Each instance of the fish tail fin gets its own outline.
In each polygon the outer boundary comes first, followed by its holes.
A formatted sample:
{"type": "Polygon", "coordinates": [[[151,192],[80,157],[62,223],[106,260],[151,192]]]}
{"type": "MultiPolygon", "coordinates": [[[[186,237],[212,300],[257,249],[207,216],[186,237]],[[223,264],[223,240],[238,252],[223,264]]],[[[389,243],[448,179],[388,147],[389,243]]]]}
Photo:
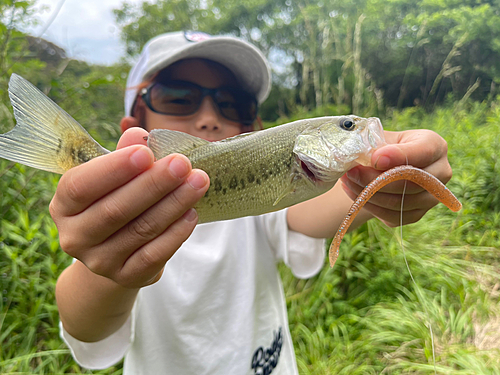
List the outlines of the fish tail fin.
{"type": "Polygon", "coordinates": [[[98,144],[83,128],[80,124],[32,84],[18,75],[12,74],[9,83],[9,94],[17,124],[12,130],[0,136],[0,157],[32,167],[43,170],[58,173],[63,173],[69,169],[93,158],[109,152],[98,144]]]}

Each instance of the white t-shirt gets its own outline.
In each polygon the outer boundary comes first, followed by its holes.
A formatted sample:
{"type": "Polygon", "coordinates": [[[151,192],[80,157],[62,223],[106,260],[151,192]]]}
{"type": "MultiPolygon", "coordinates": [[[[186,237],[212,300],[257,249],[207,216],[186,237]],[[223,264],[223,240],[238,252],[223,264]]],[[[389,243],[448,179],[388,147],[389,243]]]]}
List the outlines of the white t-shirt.
{"type": "Polygon", "coordinates": [[[297,277],[307,278],[317,274],[323,265],[325,250],[323,240],[311,238],[289,230],[286,219],[286,210],[264,215],[198,225],[190,237],[167,263],[161,280],[151,286],[142,289],[139,293],[130,318],[122,328],[102,341],[91,343],[80,342],[61,329],[61,335],[70,348],[76,361],[84,367],[94,369],[110,367],[125,356],[124,375],[177,374],[262,374],[283,375],[298,374],[288,323],[285,298],[276,263],[283,260],[297,277]]]}

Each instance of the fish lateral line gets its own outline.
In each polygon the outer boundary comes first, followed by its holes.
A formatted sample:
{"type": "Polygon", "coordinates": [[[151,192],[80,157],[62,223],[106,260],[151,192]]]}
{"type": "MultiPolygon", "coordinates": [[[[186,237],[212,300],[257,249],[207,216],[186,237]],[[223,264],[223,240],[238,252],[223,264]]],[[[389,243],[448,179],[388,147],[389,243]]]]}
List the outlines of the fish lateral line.
{"type": "Polygon", "coordinates": [[[372,196],[382,188],[392,182],[400,180],[407,180],[416,183],[430,193],[442,203],[454,212],[458,212],[462,207],[461,203],[445,185],[437,178],[424,170],[408,165],[404,165],[395,167],[384,172],[363,189],[351,206],[333,239],[329,251],[330,266],[333,267],[339,255],[339,250],[340,244],[345,234],[359,212],[372,196]]]}

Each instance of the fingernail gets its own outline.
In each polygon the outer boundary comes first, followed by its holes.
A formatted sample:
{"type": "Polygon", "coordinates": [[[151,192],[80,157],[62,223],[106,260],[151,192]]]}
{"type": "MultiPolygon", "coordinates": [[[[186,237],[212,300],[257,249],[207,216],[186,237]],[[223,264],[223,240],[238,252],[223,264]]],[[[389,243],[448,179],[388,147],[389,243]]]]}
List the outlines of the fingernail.
{"type": "Polygon", "coordinates": [[[152,154],[147,147],[141,147],[138,149],[130,155],[130,160],[135,167],[140,170],[144,170],[154,162],[154,159],[152,154]]]}
{"type": "Polygon", "coordinates": [[[207,181],[207,179],[205,173],[201,171],[195,170],[190,174],[190,175],[187,180],[187,181],[193,188],[197,190],[202,188],[206,185],[207,181]]]}
{"type": "Polygon", "coordinates": [[[183,157],[176,156],[170,161],[169,166],[169,168],[171,173],[174,177],[181,178],[185,177],[189,172],[190,168],[187,162],[183,157]]]}
{"type": "Polygon", "coordinates": [[[197,212],[194,208],[190,208],[189,210],[184,213],[183,217],[185,221],[191,222],[198,218],[197,212]]]}
{"type": "Polygon", "coordinates": [[[376,169],[385,170],[389,168],[390,164],[390,158],[386,156],[380,156],[376,161],[374,166],[376,169]]]}

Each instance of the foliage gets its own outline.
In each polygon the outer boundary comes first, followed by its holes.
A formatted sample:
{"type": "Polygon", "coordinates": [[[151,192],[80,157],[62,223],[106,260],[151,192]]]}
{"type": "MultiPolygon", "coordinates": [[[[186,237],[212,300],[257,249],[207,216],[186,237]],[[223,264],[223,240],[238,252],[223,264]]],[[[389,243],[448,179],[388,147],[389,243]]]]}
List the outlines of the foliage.
{"type": "Polygon", "coordinates": [[[191,29],[204,31],[213,34],[231,34],[250,40],[265,52],[274,68],[274,80],[281,89],[272,91],[271,102],[280,102],[278,113],[272,113],[269,106],[263,112],[265,120],[274,121],[282,114],[290,115],[299,107],[311,110],[326,104],[347,105],[351,111],[361,115],[369,108],[369,114],[383,116],[385,106],[401,108],[419,104],[431,108],[437,103],[444,103],[449,94],[457,101],[467,93],[478,100],[493,96],[500,78],[497,61],[500,57],[500,4],[496,1],[445,0],[441,1],[415,0],[357,0],[348,2],[333,0],[288,0],[268,1],[177,0],[146,3],[137,6],[126,3],[115,14],[130,56],[136,56],[147,40],[163,32],[191,29]]]}

